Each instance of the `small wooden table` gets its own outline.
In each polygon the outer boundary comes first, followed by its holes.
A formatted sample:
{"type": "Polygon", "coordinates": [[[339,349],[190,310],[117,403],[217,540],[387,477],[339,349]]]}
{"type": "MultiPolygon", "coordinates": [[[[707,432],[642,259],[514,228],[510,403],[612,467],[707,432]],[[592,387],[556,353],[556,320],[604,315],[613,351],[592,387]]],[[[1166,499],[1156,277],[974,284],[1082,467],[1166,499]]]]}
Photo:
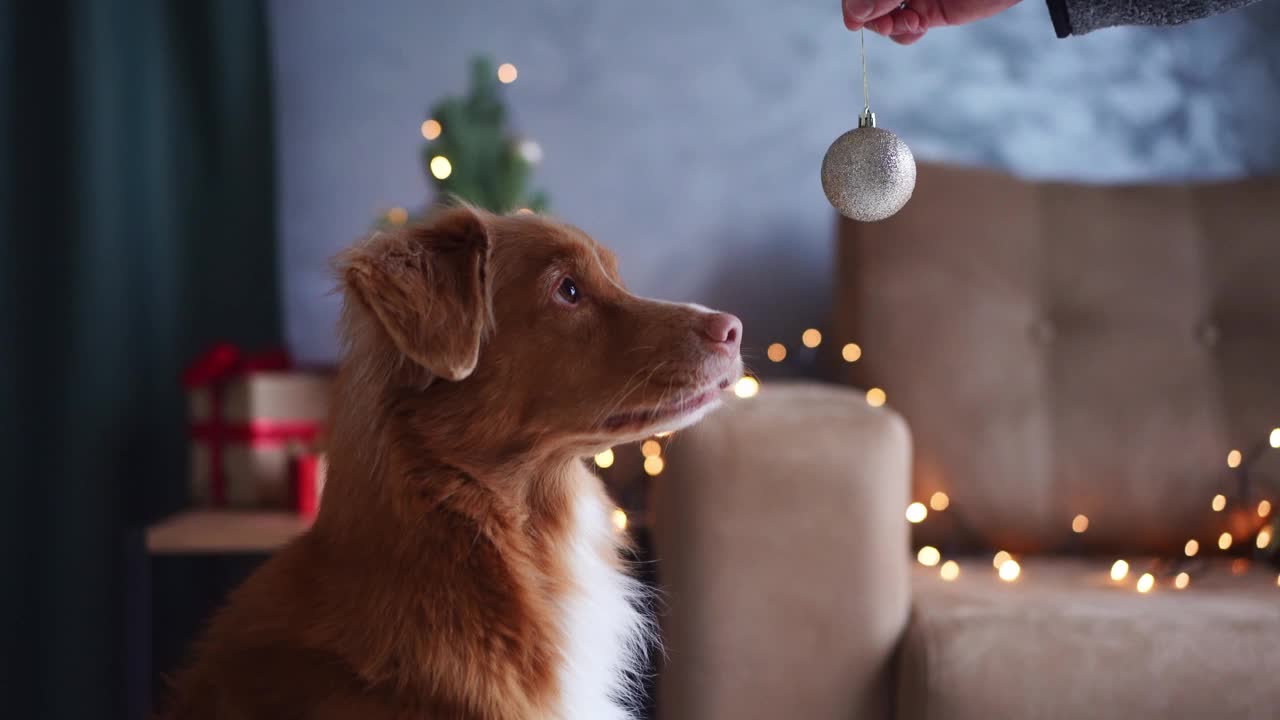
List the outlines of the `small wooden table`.
{"type": "Polygon", "coordinates": [[[147,528],[146,535],[147,552],[151,555],[195,555],[268,554],[278,549],[310,527],[311,519],[295,513],[264,511],[206,510],[191,510],[171,516],[147,528]]]}
{"type": "Polygon", "coordinates": [[[126,624],[127,685],[126,690],[126,716],[132,720],[151,718],[154,690],[164,683],[156,671],[169,672],[176,666],[177,658],[200,631],[209,612],[221,604],[224,594],[241,581],[256,565],[310,527],[311,518],[290,512],[193,509],[170,516],[140,531],[131,533],[127,579],[129,597],[126,624]],[[183,603],[176,605],[162,602],[153,583],[153,570],[162,566],[170,581],[160,583],[162,591],[182,587],[183,603]],[[161,618],[161,636],[152,638],[157,617],[161,618]],[[174,577],[197,580],[189,585],[174,577]],[[158,647],[160,656],[153,657],[158,647]]]}

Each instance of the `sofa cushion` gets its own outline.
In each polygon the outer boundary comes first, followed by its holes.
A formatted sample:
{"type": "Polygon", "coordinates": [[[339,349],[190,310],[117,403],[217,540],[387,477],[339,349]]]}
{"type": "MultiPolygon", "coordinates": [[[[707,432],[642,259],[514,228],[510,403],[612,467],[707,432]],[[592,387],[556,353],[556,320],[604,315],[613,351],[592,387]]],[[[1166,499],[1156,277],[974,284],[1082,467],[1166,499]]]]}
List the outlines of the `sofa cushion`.
{"type": "Polygon", "coordinates": [[[1126,720],[1144,718],[1224,720],[1275,717],[1280,710],[1280,593],[1275,572],[1256,569],[1237,577],[1225,564],[1196,572],[1188,589],[1177,591],[1166,581],[1146,595],[1136,593],[1134,574],[1119,584],[1109,580],[1109,559],[1026,561],[1016,583],[1001,582],[987,558],[962,562],[960,578],[944,583],[936,569],[918,567],[913,577],[914,609],[898,664],[898,719],[903,720],[990,720],[994,718],[1126,720]]]}
{"type": "Polygon", "coordinates": [[[890,410],[869,407],[861,394],[844,388],[807,383],[768,382],[752,400],[733,400],[693,428],[680,431],[666,447],[667,468],[652,480],[653,533],[663,594],[661,618],[665,660],[659,682],[659,716],[665,720],[710,720],[752,718],[792,718],[810,720],[885,719],[892,694],[890,661],[906,624],[910,600],[908,532],[902,518],[909,482],[910,437],[904,422],[890,410]]]}
{"type": "MultiPolygon", "coordinates": [[[[841,365],[854,386],[880,386],[913,430],[916,500],[942,489],[951,495],[951,518],[977,536],[973,548],[1063,552],[1068,549],[1163,553],[1179,550],[1188,538],[1217,535],[1209,498],[1227,488],[1227,451],[1261,442],[1280,417],[1280,285],[1275,276],[1280,264],[1280,179],[1191,186],[1104,187],[1028,182],[997,173],[921,165],[915,198],[898,215],[882,223],[841,223],[834,342],[859,342],[864,353],[857,363],[841,365]],[[1070,524],[1078,512],[1091,519],[1089,533],[1075,537],[1070,524]]],[[[946,523],[926,523],[919,537],[947,529],[946,523]]]]}

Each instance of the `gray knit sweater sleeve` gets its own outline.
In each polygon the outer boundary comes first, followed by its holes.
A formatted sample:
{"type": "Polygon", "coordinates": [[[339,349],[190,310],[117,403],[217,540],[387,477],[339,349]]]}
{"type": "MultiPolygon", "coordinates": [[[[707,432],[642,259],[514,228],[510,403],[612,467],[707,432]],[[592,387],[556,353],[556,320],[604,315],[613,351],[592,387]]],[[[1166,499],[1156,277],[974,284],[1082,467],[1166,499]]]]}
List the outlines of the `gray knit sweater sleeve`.
{"type": "Polygon", "coordinates": [[[1184,23],[1208,16],[1233,10],[1251,4],[1258,0],[1047,0],[1056,31],[1059,37],[1071,35],[1082,35],[1097,29],[1123,25],[1172,25],[1184,23]]]}

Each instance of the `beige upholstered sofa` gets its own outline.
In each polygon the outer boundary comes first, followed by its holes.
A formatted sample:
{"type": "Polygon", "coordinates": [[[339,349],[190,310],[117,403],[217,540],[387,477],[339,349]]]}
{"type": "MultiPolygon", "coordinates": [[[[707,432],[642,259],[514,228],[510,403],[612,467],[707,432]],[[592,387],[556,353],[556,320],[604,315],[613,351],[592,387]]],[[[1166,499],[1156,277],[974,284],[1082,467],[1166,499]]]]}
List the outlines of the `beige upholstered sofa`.
{"type": "MultiPolygon", "coordinates": [[[[1229,449],[1253,446],[1280,422],[1280,181],[1117,188],[1028,183],[992,173],[922,166],[915,198],[899,216],[877,225],[841,224],[837,241],[834,322],[824,340],[829,373],[850,385],[766,382],[757,397],[736,402],[673,441],[652,498],[659,572],[665,591],[666,663],[658,679],[662,720],[880,718],[955,720],[1017,718],[1280,718],[1280,592],[1275,571],[1256,561],[1234,567],[1214,548],[1228,515],[1250,523],[1225,463],[1229,449]],[[1179,557],[1192,537],[1203,549],[1186,567],[1191,585],[1179,591],[1164,574],[1150,593],[1138,594],[1133,581],[1151,556],[1179,557]],[[959,578],[948,581],[913,557],[923,543],[960,562],[959,578]],[[904,520],[904,508],[942,490],[951,504],[913,528],[904,520]],[[995,548],[1014,552],[1022,572],[1013,583],[999,580],[991,559],[995,548]],[[859,342],[863,358],[849,365],[839,359],[839,343],[859,342]],[[1107,572],[1115,558],[1128,559],[1134,571],[1118,583],[1107,572]],[[859,388],[884,388],[889,405],[873,409],[859,388]],[[1228,512],[1214,513],[1209,500],[1219,491],[1233,498],[1228,512]],[[1090,519],[1083,534],[1071,529],[1077,513],[1090,519]]],[[[1256,467],[1280,476],[1280,449],[1256,467]]]]}

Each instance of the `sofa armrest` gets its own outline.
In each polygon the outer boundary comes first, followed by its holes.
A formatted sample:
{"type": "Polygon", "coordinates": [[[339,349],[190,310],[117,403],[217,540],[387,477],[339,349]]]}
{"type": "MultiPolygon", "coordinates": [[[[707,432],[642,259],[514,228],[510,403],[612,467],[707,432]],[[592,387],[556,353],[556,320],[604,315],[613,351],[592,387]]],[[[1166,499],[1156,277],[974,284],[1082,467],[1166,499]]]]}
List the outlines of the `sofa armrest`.
{"type": "Polygon", "coordinates": [[[666,468],[651,493],[659,577],[664,591],[662,624],[666,661],[659,679],[659,716],[664,720],[716,720],[720,718],[889,718],[891,659],[909,614],[910,535],[902,513],[909,501],[910,439],[906,423],[891,410],[870,408],[860,392],[812,383],[771,383],[751,400],[735,400],[694,428],[679,433],[668,446],[666,468]]]}

